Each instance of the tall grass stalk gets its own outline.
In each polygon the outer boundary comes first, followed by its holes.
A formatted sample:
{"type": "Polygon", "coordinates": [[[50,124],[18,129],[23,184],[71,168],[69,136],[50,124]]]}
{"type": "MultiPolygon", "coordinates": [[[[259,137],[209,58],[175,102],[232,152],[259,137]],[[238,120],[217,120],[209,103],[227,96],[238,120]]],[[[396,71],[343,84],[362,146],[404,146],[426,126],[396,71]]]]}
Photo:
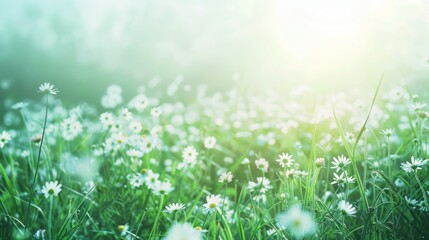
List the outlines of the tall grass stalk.
{"type": "Polygon", "coordinates": [[[33,198],[36,182],[39,170],[40,161],[44,139],[47,122],[48,113],[49,99],[49,94],[45,94],[46,102],[45,115],[43,129],[39,147],[38,154],[34,176],[32,182],[30,194],[29,202],[28,202],[26,218],[25,224],[26,228],[28,227],[30,214],[30,210],[33,198]]]}
{"type": "Polygon", "coordinates": [[[358,186],[359,192],[363,201],[366,211],[367,212],[369,212],[369,205],[364,189],[359,172],[357,167],[356,160],[356,151],[359,141],[361,138],[363,134],[366,129],[366,126],[368,122],[377,96],[382,82],[383,77],[382,75],[379,81],[379,82],[372,100],[371,106],[364,123],[359,132],[352,149],[350,149],[338,118],[335,112],[333,105],[332,104],[332,108],[334,116],[341,138],[350,157],[358,186]]]}

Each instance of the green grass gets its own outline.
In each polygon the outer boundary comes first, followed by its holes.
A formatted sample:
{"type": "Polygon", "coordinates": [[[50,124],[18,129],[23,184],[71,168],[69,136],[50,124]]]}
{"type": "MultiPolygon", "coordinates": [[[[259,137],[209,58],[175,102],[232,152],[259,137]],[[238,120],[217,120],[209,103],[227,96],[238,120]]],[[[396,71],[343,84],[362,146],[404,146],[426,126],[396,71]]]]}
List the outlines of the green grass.
{"type": "Polygon", "coordinates": [[[0,124],[0,134],[5,131],[12,136],[0,150],[0,239],[27,239],[35,236],[37,230],[43,230],[45,239],[172,239],[168,232],[176,222],[187,223],[199,230],[203,239],[416,239],[429,236],[426,225],[429,220],[428,203],[429,186],[428,168],[423,160],[428,158],[428,133],[426,105],[427,99],[417,97],[403,88],[390,90],[384,89],[379,81],[372,96],[367,93],[340,95],[332,98],[325,96],[301,96],[287,98],[261,93],[257,96],[245,93],[238,87],[225,94],[204,95],[189,92],[185,98],[193,100],[182,103],[179,97],[154,96],[147,92],[147,98],[139,97],[119,103],[116,93],[106,94],[108,98],[118,101],[113,108],[95,107],[84,104],[76,106],[61,102],[61,91],[56,97],[43,92],[44,99],[31,101],[26,109],[9,109],[5,114],[9,118],[0,124]],[[283,229],[281,217],[298,204],[302,210],[297,220],[283,229]],[[46,182],[58,181],[62,186],[58,196],[45,197],[42,190],[46,182]],[[276,160],[281,153],[289,153],[295,161],[291,166],[281,166],[276,160]],[[421,159],[420,168],[406,172],[402,166],[412,158],[421,159]],[[346,215],[337,207],[341,199],[351,204],[357,212],[346,215]],[[351,161],[337,171],[333,162],[342,154],[351,161]],[[185,209],[170,214],[165,207],[172,203],[184,203],[185,209]],[[211,209],[205,209],[206,197],[213,194],[220,196],[211,209]],[[182,154],[189,145],[197,152],[196,158],[186,160],[182,154]],[[354,179],[343,184],[333,184],[335,173],[354,179]],[[217,182],[222,172],[232,172],[233,182],[217,182]],[[256,166],[255,161],[263,157],[269,165],[267,172],[256,166]],[[215,148],[206,148],[204,141],[207,136],[216,137],[215,148]],[[317,224],[313,232],[304,223],[305,213],[317,224]],[[147,179],[151,176],[164,183],[164,191],[147,179]],[[151,115],[151,110],[156,107],[163,110],[159,117],[151,115]],[[386,129],[395,129],[395,133],[387,137],[382,132],[386,129]],[[111,113],[112,121],[99,118],[106,112],[111,113]],[[263,179],[270,181],[261,187],[257,182],[263,179]],[[298,225],[304,228],[302,234],[297,232],[298,225]],[[324,164],[316,163],[319,158],[324,158],[324,164]]]}

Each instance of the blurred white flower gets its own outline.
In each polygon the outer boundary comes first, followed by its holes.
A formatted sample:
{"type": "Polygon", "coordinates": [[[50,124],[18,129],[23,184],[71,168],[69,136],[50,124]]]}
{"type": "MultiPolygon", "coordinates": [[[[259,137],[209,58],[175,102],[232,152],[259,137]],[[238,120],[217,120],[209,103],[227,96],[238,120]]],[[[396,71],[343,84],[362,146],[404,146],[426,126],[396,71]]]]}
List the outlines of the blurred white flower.
{"type": "Polygon", "coordinates": [[[393,128],[389,129],[386,129],[382,130],[382,134],[386,137],[389,138],[396,133],[396,130],[393,128]]]}
{"type": "Polygon", "coordinates": [[[129,121],[133,119],[132,113],[127,109],[129,108],[122,108],[121,111],[121,115],[124,120],[129,121]]]}
{"type": "Polygon", "coordinates": [[[425,67],[429,67],[429,57],[425,56],[427,57],[422,58],[421,63],[421,65],[425,67]]]}
{"type": "Polygon", "coordinates": [[[156,182],[157,182],[159,178],[159,174],[155,173],[151,170],[147,170],[146,174],[144,175],[146,175],[144,180],[146,185],[150,188],[152,188],[156,182]]]}
{"type": "Polygon", "coordinates": [[[323,158],[316,158],[315,163],[316,166],[319,167],[323,167],[325,164],[325,159],[323,158]]]}
{"type": "Polygon", "coordinates": [[[186,164],[191,164],[189,165],[194,166],[196,164],[196,160],[198,155],[198,153],[193,146],[188,146],[183,150],[182,155],[183,159],[186,164]]]}
{"type": "Polygon", "coordinates": [[[2,131],[1,135],[0,133],[0,148],[3,148],[11,139],[11,137],[9,133],[5,131],[2,131]]]}
{"type": "Polygon", "coordinates": [[[160,182],[162,181],[156,181],[152,186],[153,193],[156,195],[166,195],[170,193],[170,192],[174,190],[174,188],[170,182],[168,181],[160,182]]]}
{"type": "Polygon", "coordinates": [[[265,193],[269,190],[273,188],[272,187],[270,184],[270,180],[264,177],[257,177],[257,182],[252,182],[251,180],[248,184],[248,187],[251,192],[265,193]]]}
{"type": "Polygon", "coordinates": [[[26,102],[19,102],[14,104],[10,107],[13,109],[15,109],[19,110],[27,107],[28,105],[28,103],[26,102]]]}
{"type": "Polygon", "coordinates": [[[215,138],[211,136],[207,137],[204,140],[204,144],[205,148],[210,149],[214,148],[216,144],[216,138],[215,138]]]}
{"type": "Polygon", "coordinates": [[[61,132],[63,137],[66,141],[70,141],[77,137],[82,131],[82,126],[80,122],[74,117],[69,117],[71,118],[66,118],[61,124],[61,132]]]}
{"type": "Polygon", "coordinates": [[[194,229],[190,223],[175,223],[169,230],[166,237],[165,236],[164,240],[202,240],[202,236],[200,231],[194,229]]]}
{"type": "Polygon", "coordinates": [[[120,104],[121,104],[123,100],[121,95],[122,91],[121,87],[117,85],[112,85],[108,87],[106,94],[101,99],[101,105],[105,108],[110,108],[110,109],[114,108],[120,104]]]}
{"type": "Polygon", "coordinates": [[[416,112],[420,112],[420,111],[424,110],[424,109],[427,105],[428,104],[418,102],[411,104],[409,107],[410,110],[416,112]]]}
{"type": "Polygon", "coordinates": [[[250,163],[250,160],[248,158],[244,158],[241,163],[241,164],[246,165],[250,163]]]}
{"type": "Polygon", "coordinates": [[[137,188],[144,184],[144,179],[141,174],[134,174],[130,176],[129,177],[130,184],[132,188],[137,188]]]}
{"type": "Polygon", "coordinates": [[[145,110],[149,103],[149,102],[148,98],[144,95],[138,95],[132,99],[129,103],[128,106],[135,109],[139,112],[141,112],[145,110]]]}
{"type": "Polygon", "coordinates": [[[107,112],[100,114],[100,120],[102,124],[104,129],[107,129],[111,127],[114,123],[114,119],[112,114],[108,112],[107,112]]]}
{"type": "Polygon", "coordinates": [[[302,210],[299,205],[295,205],[290,208],[287,212],[278,214],[276,218],[277,223],[280,227],[285,229],[291,234],[297,238],[302,238],[305,236],[314,234],[317,230],[317,226],[312,214],[306,211],[302,210]]]}
{"type": "Polygon", "coordinates": [[[398,178],[396,178],[394,182],[395,186],[399,188],[406,186],[405,185],[404,181],[402,179],[398,178]]]}
{"type": "Polygon", "coordinates": [[[256,167],[260,170],[264,172],[267,172],[269,167],[269,165],[268,161],[265,160],[267,159],[261,158],[260,158],[255,161],[255,163],[256,167]]]}
{"type": "Polygon", "coordinates": [[[231,172],[223,172],[219,178],[219,182],[223,183],[226,182],[231,182],[233,178],[233,176],[231,172]]]}
{"type": "Polygon", "coordinates": [[[129,128],[132,132],[137,134],[138,132],[139,134],[142,129],[142,126],[140,122],[138,121],[133,121],[129,124],[129,128]]]}
{"type": "Polygon", "coordinates": [[[35,234],[33,236],[34,239],[37,240],[45,240],[45,231],[47,230],[43,229],[38,229],[40,230],[37,230],[35,234]]]}
{"type": "Polygon", "coordinates": [[[113,84],[114,85],[110,85],[107,89],[107,91],[106,91],[108,95],[117,95],[122,93],[122,89],[119,85],[113,84]]]}
{"type": "Polygon", "coordinates": [[[160,107],[156,107],[151,109],[151,113],[152,117],[157,118],[162,114],[162,109],[160,107]]]}

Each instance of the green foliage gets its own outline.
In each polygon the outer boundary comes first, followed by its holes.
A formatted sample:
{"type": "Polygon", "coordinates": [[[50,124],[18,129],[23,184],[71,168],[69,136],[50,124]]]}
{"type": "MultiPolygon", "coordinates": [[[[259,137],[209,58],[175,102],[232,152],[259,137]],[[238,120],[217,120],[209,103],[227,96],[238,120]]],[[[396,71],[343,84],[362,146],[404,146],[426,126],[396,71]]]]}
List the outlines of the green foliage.
{"type": "Polygon", "coordinates": [[[10,124],[1,124],[0,139],[5,143],[1,146],[0,171],[0,239],[47,238],[52,239],[174,239],[168,234],[176,222],[188,223],[206,239],[391,239],[416,239],[427,236],[428,209],[427,124],[428,113],[425,109],[425,100],[414,97],[403,88],[385,91],[378,85],[371,102],[352,103],[363,96],[334,97],[331,104],[323,96],[312,104],[305,101],[306,95],[291,97],[286,103],[272,95],[248,96],[235,87],[227,94],[206,95],[196,91],[193,102],[184,103],[161,96],[156,99],[148,92],[124,103],[118,86],[109,87],[107,95],[109,102],[100,111],[85,104],[68,110],[58,99],[62,96],[51,96],[49,91],[44,92],[46,101],[30,103],[27,108],[10,110],[9,114],[20,117],[10,124]],[[51,188],[48,183],[55,181],[61,184],[51,188]],[[159,117],[152,109],[163,110],[159,117]],[[315,230],[310,228],[314,221],[315,230]],[[48,109],[47,117],[43,110],[48,109]]]}

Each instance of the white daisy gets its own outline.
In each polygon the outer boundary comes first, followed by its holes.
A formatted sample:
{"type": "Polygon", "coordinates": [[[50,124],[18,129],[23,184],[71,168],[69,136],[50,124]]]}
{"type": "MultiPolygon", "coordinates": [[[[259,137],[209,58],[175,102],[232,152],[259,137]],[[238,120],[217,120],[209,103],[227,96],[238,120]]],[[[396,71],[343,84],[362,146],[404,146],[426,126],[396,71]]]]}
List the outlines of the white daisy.
{"type": "Polygon", "coordinates": [[[209,231],[206,229],[204,229],[200,226],[195,226],[197,227],[193,228],[201,233],[205,233],[209,231]]]}
{"type": "Polygon", "coordinates": [[[418,202],[417,200],[407,196],[405,196],[405,201],[409,204],[413,206],[415,206],[419,203],[418,202]]]}
{"type": "Polygon", "coordinates": [[[276,161],[280,164],[281,167],[291,167],[295,161],[292,156],[287,153],[283,153],[278,156],[279,157],[276,161]]]}
{"type": "Polygon", "coordinates": [[[248,184],[248,187],[251,192],[256,191],[261,193],[265,193],[269,190],[273,188],[272,187],[270,184],[270,180],[264,177],[257,177],[257,182],[251,182],[251,180],[248,184]]]}
{"type": "Polygon", "coordinates": [[[185,209],[185,205],[181,203],[172,203],[168,205],[165,208],[165,212],[172,213],[173,213],[181,211],[185,209]]]}
{"type": "Polygon", "coordinates": [[[341,200],[338,204],[338,208],[343,215],[354,216],[355,216],[356,212],[357,212],[355,207],[351,204],[348,202],[344,200],[341,200]]]}
{"type": "Polygon", "coordinates": [[[0,133],[0,148],[3,148],[11,139],[11,137],[9,133],[5,131],[2,131],[1,135],[0,133]]]}
{"type": "Polygon", "coordinates": [[[130,176],[129,177],[130,184],[132,188],[137,188],[144,184],[144,179],[141,174],[134,174],[130,176]]]}
{"type": "Polygon", "coordinates": [[[428,161],[428,159],[423,160],[423,159],[420,158],[416,159],[412,156],[410,161],[409,162],[401,163],[401,167],[404,171],[408,173],[411,172],[417,172],[417,171],[422,169],[422,167],[426,165],[428,161]]]}
{"type": "Polygon", "coordinates": [[[34,239],[39,240],[45,240],[45,234],[46,230],[44,229],[41,229],[37,230],[35,234],[33,236],[34,239]]]}
{"type": "Polygon", "coordinates": [[[146,175],[144,179],[145,184],[150,188],[152,188],[156,182],[157,182],[159,178],[159,174],[158,173],[154,173],[152,170],[148,170],[145,175],[146,175]]]}
{"type": "Polygon", "coordinates": [[[119,225],[118,228],[119,233],[120,231],[121,236],[126,236],[128,232],[129,228],[129,225],[127,224],[123,225],[119,225]]]}
{"type": "Polygon", "coordinates": [[[269,167],[269,165],[268,161],[263,158],[260,158],[255,161],[255,163],[256,167],[260,170],[264,172],[267,172],[269,167]]]}
{"type": "Polygon", "coordinates": [[[333,158],[332,166],[333,165],[331,168],[336,170],[336,172],[340,171],[341,170],[345,170],[347,166],[351,163],[350,159],[347,158],[343,155],[336,157],[333,158]]]}
{"type": "Polygon", "coordinates": [[[334,182],[333,180],[332,184],[338,184],[338,186],[342,187],[347,183],[353,183],[355,181],[354,177],[349,177],[348,178],[347,173],[343,172],[339,175],[338,176],[335,172],[334,175],[334,182]]]}
{"type": "Polygon", "coordinates": [[[59,182],[57,181],[53,182],[46,182],[44,187],[43,187],[41,192],[45,195],[46,198],[49,198],[51,196],[58,196],[58,195],[61,191],[61,189],[62,185],[57,183],[59,182]]]}
{"type": "Polygon", "coordinates": [[[184,162],[191,165],[192,166],[196,164],[196,159],[198,155],[198,153],[193,146],[188,146],[183,150],[182,155],[184,162]]]}
{"type": "Polygon", "coordinates": [[[39,92],[41,92],[45,94],[48,94],[55,95],[59,92],[58,90],[53,87],[55,86],[49,83],[46,82],[42,84],[39,87],[39,92]]]}
{"type": "Polygon", "coordinates": [[[386,137],[388,138],[395,134],[396,132],[397,131],[393,128],[389,129],[386,129],[382,130],[382,134],[386,137]]]}
{"type": "Polygon", "coordinates": [[[100,114],[100,120],[102,124],[104,129],[107,129],[114,125],[114,119],[112,113],[107,112],[100,114]]]}
{"type": "Polygon", "coordinates": [[[214,194],[206,197],[206,202],[203,206],[207,209],[205,210],[213,211],[217,209],[218,209],[221,204],[222,200],[220,196],[221,195],[214,195],[214,194]]]}
{"type": "Polygon", "coordinates": [[[157,195],[166,195],[170,193],[170,192],[174,190],[174,188],[170,182],[168,181],[160,182],[162,181],[156,181],[154,185],[153,183],[152,189],[154,194],[157,195]]]}

